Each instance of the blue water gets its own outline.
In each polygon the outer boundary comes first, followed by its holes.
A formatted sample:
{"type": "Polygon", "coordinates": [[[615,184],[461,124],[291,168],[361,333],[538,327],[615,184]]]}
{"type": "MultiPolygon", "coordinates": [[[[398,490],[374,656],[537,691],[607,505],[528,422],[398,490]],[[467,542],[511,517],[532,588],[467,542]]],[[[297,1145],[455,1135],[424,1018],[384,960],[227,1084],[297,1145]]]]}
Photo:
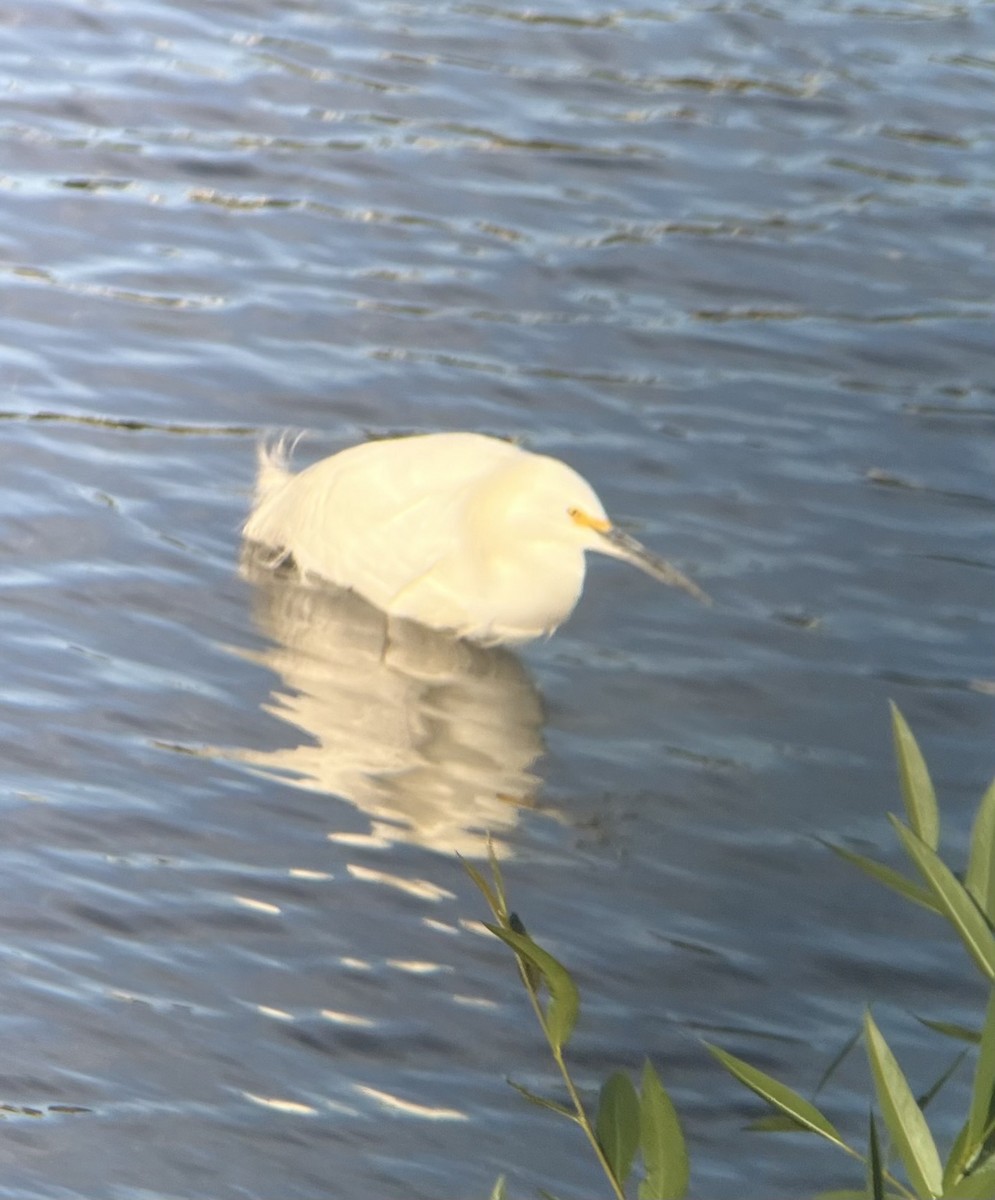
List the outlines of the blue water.
{"type": "MultiPolygon", "coordinates": [[[[536,9],[460,3],[34,3],[0,24],[0,586],[2,654],[0,988],[0,1197],[31,1200],[319,1200],[329,1196],[440,1200],[484,1196],[503,1172],[512,1196],[602,1194],[574,1129],[525,1104],[503,1080],[556,1088],[506,952],[475,923],[487,914],[454,855],[479,856],[489,829],[526,925],[575,971],[585,1000],[573,1061],[590,1095],[609,1071],[653,1057],[684,1118],[697,1198],[794,1197],[858,1179],[833,1149],[744,1130],[763,1109],[706,1057],[704,1036],[809,1093],[869,1003],[917,1088],[925,1088],[954,1055],[912,1016],[977,1022],[982,995],[975,972],[939,923],[857,876],[819,838],[897,861],[885,813],[900,806],[890,755],[887,698],[898,701],[921,739],[941,793],[950,861],[961,864],[975,802],[994,771],[995,396],[992,379],[995,9],[984,3],[547,3],[536,9]],[[303,429],[300,463],[375,435],[455,428],[505,435],[567,460],[594,483],[610,512],[715,595],[709,610],[615,563],[595,563],[579,610],[553,639],[510,656],[417,637],[382,660],[375,612],[239,571],[239,538],[261,433],[303,429]]],[[[856,1055],[819,1099],[847,1135],[862,1140],[870,1085],[856,1055]]],[[[955,1133],[968,1075],[934,1109],[941,1140],[955,1133]]]]}

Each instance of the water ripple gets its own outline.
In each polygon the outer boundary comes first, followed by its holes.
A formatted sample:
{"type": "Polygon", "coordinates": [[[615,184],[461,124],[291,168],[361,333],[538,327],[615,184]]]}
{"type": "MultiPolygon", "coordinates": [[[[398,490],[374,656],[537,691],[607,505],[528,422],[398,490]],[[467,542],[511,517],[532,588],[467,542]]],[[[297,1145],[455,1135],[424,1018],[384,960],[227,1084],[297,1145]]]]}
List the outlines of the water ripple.
{"type": "MultiPolygon", "coordinates": [[[[543,1127],[501,1087],[506,1074],[548,1086],[522,1040],[529,1014],[453,849],[484,855],[490,834],[522,917],[579,975],[586,1005],[580,1052],[594,1086],[619,1064],[661,1060],[695,1148],[696,1188],[719,1200],[741,1195],[743,1161],[765,1196],[794,1196],[813,1170],[809,1151],[741,1131],[741,1094],[704,1070],[691,1030],[710,1029],[796,1087],[831,1061],[867,1001],[975,1024],[974,993],[959,957],[926,918],[892,908],[824,851],[817,837],[887,854],[888,697],[901,703],[925,745],[957,841],[991,769],[992,528],[995,426],[992,385],[992,6],[910,0],[611,5],[591,1],[200,5],[138,0],[127,10],[35,0],[2,25],[0,447],[2,923],[3,1117],[15,1123],[0,1196],[152,1197],[209,1194],[219,1200],[346,1195],[432,1200],[488,1194],[502,1168],[528,1187],[586,1196],[591,1181],[569,1128],[543,1127]],[[503,666],[489,657],[392,673],[382,654],[342,660],[358,640],[319,622],[313,596],[266,604],[236,562],[258,438],[273,429],[312,430],[302,462],[370,437],[445,427],[482,429],[565,459],[590,478],[621,525],[709,577],[715,608],[697,613],[608,562],[592,562],[583,600],[566,629],[503,666]]],[[[841,1080],[834,1099],[848,1128],[863,1129],[866,1081],[841,1080]]],[[[903,1063],[931,1053],[921,1031],[896,1015],[894,1040],[903,1063]]]]}

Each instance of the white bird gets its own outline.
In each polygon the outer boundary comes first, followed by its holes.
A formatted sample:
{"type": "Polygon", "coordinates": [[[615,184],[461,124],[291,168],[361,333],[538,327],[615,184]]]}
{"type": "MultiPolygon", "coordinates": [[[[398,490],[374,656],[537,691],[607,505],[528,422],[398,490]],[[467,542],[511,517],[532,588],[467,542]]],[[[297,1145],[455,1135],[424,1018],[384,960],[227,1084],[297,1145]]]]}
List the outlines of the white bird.
{"type": "Polygon", "coordinates": [[[531,453],[507,441],[470,432],[418,435],[370,442],[341,451],[293,475],[288,469],[285,443],[261,447],[253,508],[243,530],[246,540],[271,550],[270,565],[291,561],[303,575],[313,575],[357,592],[384,612],[485,644],[524,642],[551,633],[570,615],[582,591],[587,550],[622,559],[708,603],[707,595],[682,573],[613,525],[593,489],[577,472],[559,460],[531,453]]]}

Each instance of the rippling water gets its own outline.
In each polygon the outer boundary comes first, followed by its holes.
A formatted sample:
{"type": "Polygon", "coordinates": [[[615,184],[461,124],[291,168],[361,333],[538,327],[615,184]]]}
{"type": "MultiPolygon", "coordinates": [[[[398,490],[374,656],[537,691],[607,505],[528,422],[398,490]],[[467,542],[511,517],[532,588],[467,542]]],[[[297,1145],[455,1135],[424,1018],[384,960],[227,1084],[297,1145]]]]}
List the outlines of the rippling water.
{"type": "MultiPolygon", "coordinates": [[[[830,1150],[742,1131],[757,1108],[702,1052],[701,1034],[807,1090],[852,1032],[868,999],[918,1087],[944,1062],[908,1013],[970,1021],[980,1000],[969,968],[936,924],[854,876],[816,838],[891,855],[885,810],[896,807],[885,699],[901,703],[934,763],[956,856],[992,765],[995,406],[992,379],[995,8],[979,2],[546,4],[536,9],[472,3],[32,2],[0,23],[0,366],[0,549],[3,764],[0,1197],[130,1200],[484,1196],[502,1171],[515,1195],[591,1196],[598,1183],[571,1130],[523,1104],[502,1080],[553,1086],[505,954],[474,925],[482,907],[454,858],[496,833],[516,908],[578,976],[586,999],[576,1064],[586,1087],[651,1053],[686,1120],[697,1196],[795,1195],[853,1179],[830,1150]],[[615,515],[697,577],[719,601],[711,611],[609,562],[594,565],[581,608],[557,637],[513,657],[415,636],[383,660],[370,609],[239,572],[239,536],[261,432],[306,428],[300,462],[377,434],[458,427],[514,436],[581,469],[615,515]]],[[[826,1108],[856,1138],[865,1124],[867,1084],[856,1063],[827,1090],[826,1108]]]]}

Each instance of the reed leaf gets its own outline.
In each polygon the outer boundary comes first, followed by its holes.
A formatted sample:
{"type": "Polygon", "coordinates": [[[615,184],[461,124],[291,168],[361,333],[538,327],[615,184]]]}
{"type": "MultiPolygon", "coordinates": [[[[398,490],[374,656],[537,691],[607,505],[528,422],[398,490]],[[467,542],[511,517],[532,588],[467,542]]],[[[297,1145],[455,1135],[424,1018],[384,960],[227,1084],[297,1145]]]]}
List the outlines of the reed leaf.
{"type": "MultiPolygon", "coordinates": [[[[813,1200],[870,1200],[872,1193],[865,1188],[857,1189],[835,1189],[817,1194],[813,1200]]],[[[884,1192],[884,1200],[908,1200],[907,1196],[902,1196],[894,1192],[884,1192]]]]}
{"type": "Polygon", "coordinates": [[[904,717],[894,702],[890,702],[893,738],[902,794],[910,826],[933,851],[938,847],[940,823],[935,793],[925,761],[914,736],[904,717]]]}
{"type": "Polygon", "coordinates": [[[818,1095],[860,1040],[862,1036],[862,1028],[858,1027],[825,1069],[816,1086],[814,1094],[818,1095]]]}
{"type": "Polygon", "coordinates": [[[868,1187],[871,1200],[883,1200],[884,1194],[884,1170],[876,1122],[872,1110],[869,1114],[868,1149],[867,1167],[868,1187]]]}
{"type": "Polygon", "coordinates": [[[797,1122],[800,1126],[825,1138],[841,1148],[848,1149],[837,1130],[817,1108],[790,1088],[742,1060],[705,1041],[706,1048],[725,1068],[745,1085],[768,1103],[797,1122]]]}
{"type": "Polygon", "coordinates": [[[870,1193],[865,1189],[832,1189],[832,1190],[819,1193],[814,1197],[814,1200],[869,1200],[870,1193]]]}
{"type": "Polygon", "coordinates": [[[498,917],[502,922],[507,919],[508,909],[503,877],[498,859],[494,847],[492,837],[488,835],[487,845],[488,851],[488,860],[497,899],[498,917]]]}
{"type": "Polygon", "coordinates": [[[970,1161],[983,1148],[995,1111],[995,988],[990,993],[974,1076],[967,1126],[966,1144],[964,1149],[965,1161],[970,1161]]]}
{"type": "Polygon", "coordinates": [[[486,924],[486,928],[512,948],[518,955],[541,972],[549,992],[549,1002],[545,1014],[546,1031],[557,1053],[561,1052],[569,1040],[579,1014],[580,1000],[578,991],[571,976],[564,966],[550,954],[535,943],[531,936],[492,924],[486,924]]]}
{"type": "Polygon", "coordinates": [[[552,1111],[571,1120],[576,1123],[578,1119],[576,1113],[560,1103],[534,1093],[522,1085],[508,1077],[507,1083],[526,1100],[532,1104],[552,1111]]]}
{"type": "Polygon", "coordinates": [[[975,1044],[980,1043],[982,1033],[956,1023],[932,1020],[916,1016],[916,1020],[926,1027],[949,1038],[975,1044]]]}
{"type": "Polygon", "coordinates": [[[869,1012],[865,1016],[865,1040],[879,1105],[893,1145],[901,1158],[910,1181],[918,1194],[937,1198],[942,1192],[942,1165],[931,1132],[900,1067],[869,1012]]]}
{"type": "Polygon", "coordinates": [[[630,1173],[640,1138],[640,1103],[635,1088],[628,1075],[617,1070],[606,1080],[601,1089],[595,1123],[595,1132],[600,1146],[617,1181],[623,1188],[630,1173]]]}
{"type": "Polygon", "coordinates": [[[676,1111],[652,1064],[647,1060],[643,1067],[640,1107],[640,1140],[645,1176],[639,1187],[639,1200],[680,1200],[687,1190],[690,1171],[687,1149],[676,1111]]]}
{"type": "Polygon", "coordinates": [[[957,1071],[969,1053],[969,1048],[965,1047],[929,1088],[916,1098],[920,1108],[924,1112],[942,1088],[957,1071]]]}
{"type": "Polygon", "coordinates": [[[751,1132],[766,1133],[807,1133],[811,1132],[808,1126],[803,1125],[793,1118],[781,1113],[772,1113],[752,1121],[746,1126],[751,1132]]]}
{"type": "Polygon", "coordinates": [[[457,854],[463,868],[482,894],[487,904],[495,918],[500,918],[501,914],[497,895],[481,871],[472,864],[457,854]]]}
{"type": "Polygon", "coordinates": [[[823,841],[825,845],[841,858],[857,867],[872,878],[888,887],[910,901],[934,912],[940,913],[940,909],[929,891],[887,865],[827,841],[823,841]]]}
{"type": "Polygon", "coordinates": [[[991,1200],[995,1195],[995,1155],[977,1169],[943,1191],[943,1200],[991,1200]]]}
{"type": "Polygon", "coordinates": [[[900,822],[892,813],[888,815],[906,852],[920,871],[933,893],[943,914],[955,928],[973,960],[990,982],[995,982],[995,938],[986,920],[969,894],[938,855],[912,831],[900,822]]]}
{"type": "Polygon", "coordinates": [[[964,1121],[953,1142],[944,1165],[943,1182],[943,1190],[945,1196],[950,1188],[964,1177],[966,1168],[974,1156],[968,1149],[969,1121],[964,1121]]]}
{"type": "Polygon", "coordinates": [[[995,780],[993,780],[981,800],[972,829],[968,864],[965,876],[965,886],[988,919],[995,924],[995,780]]]}

